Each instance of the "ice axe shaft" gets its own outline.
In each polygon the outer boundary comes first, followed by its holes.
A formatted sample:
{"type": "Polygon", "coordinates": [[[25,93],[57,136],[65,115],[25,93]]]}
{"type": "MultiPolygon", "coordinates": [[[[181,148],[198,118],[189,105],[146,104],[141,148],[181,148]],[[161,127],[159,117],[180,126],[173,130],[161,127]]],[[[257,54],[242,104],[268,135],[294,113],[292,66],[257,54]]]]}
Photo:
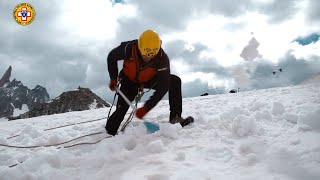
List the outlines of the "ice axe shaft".
{"type": "Polygon", "coordinates": [[[131,102],[123,93],[117,86],[116,89],[116,90],[121,96],[125,101],[133,110],[134,112],[136,110],[136,106],[134,106],[131,102]]]}
{"type": "MultiPolygon", "coordinates": [[[[150,122],[146,121],[143,122],[145,123],[143,123],[146,128],[147,128],[147,132],[149,133],[153,133],[159,130],[160,128],[158,127],[160,126],[155,123],[150,122]]],[[[116,89],[116,90],[121,96],[125,101],[133,110],[134,113],[136,110],[136,106],[133,105],[130,101],[122,92],[117,86],[116,89]]]]}

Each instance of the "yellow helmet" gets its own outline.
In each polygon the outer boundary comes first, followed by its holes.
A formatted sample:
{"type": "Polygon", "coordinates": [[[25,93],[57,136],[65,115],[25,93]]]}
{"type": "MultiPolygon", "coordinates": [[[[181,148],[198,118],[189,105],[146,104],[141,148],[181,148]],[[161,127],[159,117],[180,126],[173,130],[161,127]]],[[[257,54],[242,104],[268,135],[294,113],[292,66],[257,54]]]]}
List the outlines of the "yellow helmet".
{"type": "Polygon", "coordinates": [[[158,35],[155,31],[149,29],[149,30],[144,31],[140,36],[138,40],[138,47],[140,51],[143,56],[152,57],[156,55],[159,52],[161,44],[161,41],[158,35]]]}

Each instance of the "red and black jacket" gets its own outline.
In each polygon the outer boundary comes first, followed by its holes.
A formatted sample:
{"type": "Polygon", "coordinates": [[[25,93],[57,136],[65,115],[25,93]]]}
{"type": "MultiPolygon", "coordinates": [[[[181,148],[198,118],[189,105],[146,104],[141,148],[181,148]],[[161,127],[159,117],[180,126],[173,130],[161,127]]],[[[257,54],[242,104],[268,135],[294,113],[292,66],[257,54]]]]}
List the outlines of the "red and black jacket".
{"type": "Polygon", "coordinates": [[[144,62],[138,49],[138,40],[133,40],[131,41],[123,42],[117,47],[112,50],[109,54],[107,59],[109,75],[111,80],[118,79],[118,69],[117,60],[124,60],[122,72],[131,81],[139,84],[143,84],[149,81],[154,78],[158,79],[154,94],[150,98],[145,104],[145,107],[150,110],[158,103],[167,92],[169,88],[170,80],[170,66],[169,59],[167,55],[161,47],[158,54],[147,63],[144,62]]]}

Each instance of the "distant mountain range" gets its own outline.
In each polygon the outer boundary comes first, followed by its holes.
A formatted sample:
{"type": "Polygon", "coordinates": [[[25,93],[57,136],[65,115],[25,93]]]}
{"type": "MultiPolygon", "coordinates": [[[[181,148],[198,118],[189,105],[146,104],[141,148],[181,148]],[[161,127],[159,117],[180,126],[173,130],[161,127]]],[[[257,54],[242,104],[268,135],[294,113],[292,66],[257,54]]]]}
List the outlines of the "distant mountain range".
{"type": "Polygon", "coordinates": [[[104,107],[110,107],[110,104],[103,100],[95,94],[89,89],[80,87],[76,90],[65,92],[55,99],[51,100],[47,91],[43,86],[37,85],[34,89],[30,89],[21,82],[14,79],[11,82],[10,79],[12,68],[11,65],[0,80],[0,118],[4,117],[8,118],[12,120],[17,119],[33,117],[44,115],[56,114],[73,111],[78,111],[101,108],[104,107]]]}
{"type": "Polygon", "coordinates": [[[49,115],[62,113],[74,111],[80,111],[94,109],[102,108],[106,107],[110,107],[110,104],[103,100],[89,89],[87,88],[83,88],[79,87],[78,89],[66,92],[64,92],[59,96],[51,101],[47,103],[43,103],[35,107],[31,110],[25,113],[15,117],[11,117],[8,119],[12,120],[24,118],[28,118],[40,116],[45,115],[49,115]]]}

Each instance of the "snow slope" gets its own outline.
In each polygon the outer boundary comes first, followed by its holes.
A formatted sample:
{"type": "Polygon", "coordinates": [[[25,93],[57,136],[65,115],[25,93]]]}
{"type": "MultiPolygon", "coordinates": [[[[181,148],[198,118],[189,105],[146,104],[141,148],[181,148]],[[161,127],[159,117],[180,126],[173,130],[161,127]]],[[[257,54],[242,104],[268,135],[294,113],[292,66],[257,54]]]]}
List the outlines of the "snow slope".
{"type": "Polygon", "coordinates": [[[300,83],[301,85],[308,84],[313,84],[320,83],[320,72],[308,78],[300,83]]]}
{"type": "Polygon", "coordinates": [[[148,135],[141,121],[134,119],[125,132],[115,137],[102,139],[106,136],[104,129],[108,108],[46,116],[22,120],[0,122],[0,176],[2,180],[25,179],[53,179],[138,180],[187,180],[248,180],[252,179],[275,180],[320,180],[320,84],[309,84],[298,86],[251,91],[239,93],[189,98],[183,99],[184,116],[191,115],[195,117],[195,123],[184,128],[166,123],[169,115],[168,101],[161,101],[154,110],[149,113],[145,119],[160,123],[160,131],[148,135]],[[6,147],[2,145],[29,146],[61,143],[88,134],[98,132],[103,133],[81,138],[59,146],[17,149],[19,148],[6,147]],[[66,146],[82,142],[93,142],[103,139],[100,143],[89,145],[82,145],[66,148],[66,146]],[[78,123],[79,124],[53,129],[56,127],[78,123]]]}

